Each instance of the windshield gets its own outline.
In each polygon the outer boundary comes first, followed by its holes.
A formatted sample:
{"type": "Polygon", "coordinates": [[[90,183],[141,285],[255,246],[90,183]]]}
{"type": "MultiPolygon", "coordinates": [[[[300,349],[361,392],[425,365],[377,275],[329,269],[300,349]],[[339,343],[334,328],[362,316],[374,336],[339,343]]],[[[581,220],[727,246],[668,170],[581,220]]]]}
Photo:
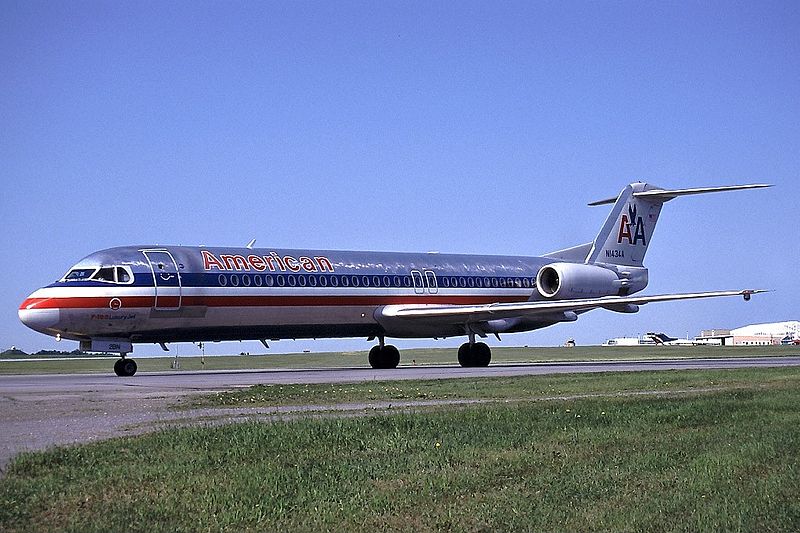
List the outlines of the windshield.
{"type": "Polygon", "coordinates": [[[64,281],[84,281],[89,279],[96,269],[92,268],[87,269],[73,269],[64,277],[64,281]]]}
{"type": "Polygon", "coordinates": [[[99,281],[109,283],[128,284],[132,283],[133,279],[132,273],[128,267],[116,266],[108,266],[110,267],[90,268],[76,268],[69,271],[62,280],[67,282],[84,281],[99,281]]]}

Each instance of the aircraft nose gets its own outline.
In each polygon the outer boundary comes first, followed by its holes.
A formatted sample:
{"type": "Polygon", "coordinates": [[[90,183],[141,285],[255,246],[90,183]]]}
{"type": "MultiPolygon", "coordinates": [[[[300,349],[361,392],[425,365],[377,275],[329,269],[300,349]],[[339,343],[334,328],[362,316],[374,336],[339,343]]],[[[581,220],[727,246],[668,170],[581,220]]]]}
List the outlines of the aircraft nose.
{"type": "Polygon", "coordinates": [[[19,318],[23,324],[36,331],[43,332],[58,324],[60,320],[60,310],[57,308],[49,308],[39,307],[34,299],[29,298],[23,302],[18,311],[19,318]]]}

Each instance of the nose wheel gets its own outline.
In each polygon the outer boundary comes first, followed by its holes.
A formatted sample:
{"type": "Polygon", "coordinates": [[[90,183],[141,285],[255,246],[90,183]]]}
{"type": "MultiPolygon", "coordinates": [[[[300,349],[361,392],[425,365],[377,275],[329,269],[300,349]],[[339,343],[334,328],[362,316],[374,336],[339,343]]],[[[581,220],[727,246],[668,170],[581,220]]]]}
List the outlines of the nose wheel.
{"type": "Polygon", "coordinates": [[[122,377],[129,377],[134,375],[137,370],[137,366],[136,362],[132,359],[125,358],[121,358],[115,362],[114,366],[114,370],[116,375],[122,377]]]}

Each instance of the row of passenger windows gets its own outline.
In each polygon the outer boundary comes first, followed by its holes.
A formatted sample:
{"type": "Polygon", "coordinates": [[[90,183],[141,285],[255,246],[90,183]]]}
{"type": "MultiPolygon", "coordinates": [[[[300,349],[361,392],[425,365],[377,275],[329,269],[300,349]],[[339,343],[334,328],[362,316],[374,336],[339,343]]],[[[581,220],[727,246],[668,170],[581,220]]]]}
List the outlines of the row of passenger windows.
{"type": "MultiPolygon", "coordinates": [[[[404,276],[352,275],[273,275],[219,274],[218,279],[219,286],[296,287],[373,287],[402,288],[423,287],[422,277],[415,279],[408,275],[404,276]]],[[[535,287],[535,278],[460,276],[443,276],[438,278],[426,276],[425,288],[530,288],[535,287]]]]}

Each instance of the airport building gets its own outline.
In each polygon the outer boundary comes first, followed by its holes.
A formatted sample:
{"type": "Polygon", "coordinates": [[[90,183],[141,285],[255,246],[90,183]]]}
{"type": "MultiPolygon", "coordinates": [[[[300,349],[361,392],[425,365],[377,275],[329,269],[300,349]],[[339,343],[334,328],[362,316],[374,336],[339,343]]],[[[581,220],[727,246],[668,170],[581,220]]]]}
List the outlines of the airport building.
{"type": "Polygon", "coordinates": [[[771,323],[750,325],[730,330],[719,329],[705,330],[695,339],[699,341],[712,342],[727,346],[752,346],[800,344],[800,321],[787,321],[785,322],[771,323]]]}

